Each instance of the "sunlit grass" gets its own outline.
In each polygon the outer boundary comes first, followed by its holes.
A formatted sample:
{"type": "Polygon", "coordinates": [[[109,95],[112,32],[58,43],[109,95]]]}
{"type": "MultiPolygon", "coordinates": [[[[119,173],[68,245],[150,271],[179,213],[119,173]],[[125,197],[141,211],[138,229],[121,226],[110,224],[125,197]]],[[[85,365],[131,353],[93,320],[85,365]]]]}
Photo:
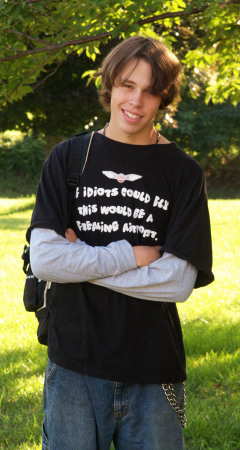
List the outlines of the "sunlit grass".
{"type": "MultiPolygon", "coordinates": [[[[210,200],[210,207],[213,238],[215,282],[209,286],[195,291],[187,302],[179,305],[187,357],[188,379],[186,384],[187,392],[187,410],[188,426],[185,432],[186,445],[188,450],[209,449],[224,450],[240,448],[240,429],[239,425],[240,409],[240,352],[239,348],[240,336],[240,291],[239,278],[240,256],[240,236],[239,232],[240,212],[240,200],[210,200]]],[[[14,199],[0,199],[1,240],[0,293],[1,298],[0,307],[0,449],[36,450],[41,448],[42,393],[46,355],[46,348],[38,344],[36,337],[36,321],[33,314],[25,312],[22,302],[24,275],[22,271],[21,253],[25,242],[25,234],[30,218],[34,197],[14,199]]]]}
{"type": "Polygon", "coordinates": [[[188,427],[185,434],[188,449],[227,449],[240,448],[240,429],[239,425],[240,409],[240,325],[240,288],[239,279],[240,257],[240,236],[239,232],[240,218],[240,200],[211,200],[209,203],[211,216],[214,260],[213,269],[216,281],[209,286],[201,289],[195,290],[190,299],[184,304],[179,305],[179,310],[183,325],[184,338],[187,357],[188,378],[187,385],[187,407],[188,427]]]}
{"type": "Polygon", "coordinates": [[[9,201],[1,199],[0,206],[1,228],[0,232],[1,246],[1,257],[0,276],[1,280],[0,293],[1,300],[0,307],[0,382],[1,391],[0,396],[1,401],[0,416],[0,448],[21,449],[40,449],[40,434],[42,417],[41,404],[41,396],[43,381],[43,375],[46,358],[45,349],[36,343],[36,323],[33,315],[25,312],[22,301],[22,296],[24,281],[24,275],[22,271],[21,255],[25,238],[25,232],[29,222],[30,214],[29,205],[32,209],[33,199],[10,199],[9,201]]]}
{"type": "MultiPolygon", "coordinates": [[[[1,216],[5,216],[9,214],[10,213],[12,213],[24,210],[29,210],[29,208],[33,208],[35,201],[35,197],[36,196],[32,195],[28,197],[16,198],[0,198],[0,212],[1,216]]],[[[1,226],[2,224],[2,219],[1,221],[1,226]]],[[[29,215],[28,213],[27,218],[29,215]]]]}

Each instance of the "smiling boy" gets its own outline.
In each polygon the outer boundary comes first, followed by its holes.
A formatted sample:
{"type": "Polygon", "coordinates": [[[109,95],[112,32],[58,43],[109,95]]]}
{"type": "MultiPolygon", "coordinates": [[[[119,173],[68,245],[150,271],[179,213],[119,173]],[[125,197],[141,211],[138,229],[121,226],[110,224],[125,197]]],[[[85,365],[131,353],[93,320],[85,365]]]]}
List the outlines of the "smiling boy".
{"type": "Polygon", "coordinates": [[[137,65],[135,61],[129,63],[120,76],[116,79],[111,91],[111,102],[110,106],[111,112],[111,116],[110,123],[106,131],[108,136],[114,138],[120,142],[128,142],[136,145],[153,144],[157,143],[157,131],[153,128],[153,123],[161,101],[160,94],[153,94],[151,86],[151,74],[152,70],[150,65],[143,60],[138,60],[137,65]]]}
{"type": "Polygon", "coordinates": [[[99,73],[103,82],[100,97],[103,106],[110,111],[110,120],[103,129],[94,134],[86,167],[76,190],[70,224],[68,220],[67,187],[66,183],[68,151],[67,141],[56,146],[44,165],[28,237],[31,232],[31,263],[34,274],[41,279],[56,282],[54,294],[49,307],[50,320],[48,350],[49,359],[45,377],[44,400],[43,449],[108,450],[113,440],[116,449],[173,450],[185,449],[182,428],[185,424],[184,406],[185,396],[184,381],[186,377],[185,356],[180,323],[175,302],[186,301],[194,288],[207,285],[213,281],[210,225],[203,169],[174,143],[167,140],[154,128],[154,118],[159,108],[163,109],[171,103],[177,94],[180,80],[180,62],[159,40],[137,36],[124,41],[114,48],[105,59],[99,73]]]}

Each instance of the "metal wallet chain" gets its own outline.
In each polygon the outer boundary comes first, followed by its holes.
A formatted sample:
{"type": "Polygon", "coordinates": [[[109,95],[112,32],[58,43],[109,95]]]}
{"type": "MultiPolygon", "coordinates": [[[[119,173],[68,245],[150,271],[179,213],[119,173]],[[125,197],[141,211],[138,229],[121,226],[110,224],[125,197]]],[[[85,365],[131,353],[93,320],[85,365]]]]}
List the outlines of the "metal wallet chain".
{"type": "Polygon", "coordinates": [[[168,401],[170,405],[177,414],[179,420],[183,428],[186,428],[187,424],[187,419],[185,415],[186,397],[185,383],[183,382],[182,387],[183,385],[182,394],[182,400],[180,405],[178,404],[178,400],[177,400],[174,388],[174,386],[172,383],[166,384],[162,384],[162,387],[168,401]]]}

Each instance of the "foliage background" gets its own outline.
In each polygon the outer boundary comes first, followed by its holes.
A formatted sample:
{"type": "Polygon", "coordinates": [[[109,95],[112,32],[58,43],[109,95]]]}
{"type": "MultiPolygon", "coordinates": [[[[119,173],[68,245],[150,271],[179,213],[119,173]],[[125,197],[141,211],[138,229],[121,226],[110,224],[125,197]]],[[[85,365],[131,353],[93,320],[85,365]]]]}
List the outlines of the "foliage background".
{"type": "Polygon", "coordinates": [[[86,3],[73,0],[56,2],[52,0],[0,0],[0,131],[15,129],[29,134],[22,144],[14,144],[11,150],[9,143],[2,141],[0,152],[0,172],[8,179],[10,167],[19,184],[23,176],[32,179],[40,172],[42,153],[40,149],[45,141],[47,155],[56,142],[88,127],[98,129],[108,121],[108,115],[101,110],[98,100],[97,87],[91,80],[92,73],[99,67],[104,56],[120,40],[137,33],[160,38],[179,56],[183,67],[183,81],[179,100],[166,111],[162,111],[157,126],[169,138],[175,141],[202,164],[209,179],[209,188],[214,190],[220,181],[224,185],[229,196],[239,191],[239,144],[240,140],[239,115],[240,82],[239,78],[240,56],[239,30],[240,26],[240,0],[212,0],[208,2],[200,0],[187,1],[181,0],[138,0],[136,9],[136,2],[131,0],[120,2],[116,0],[91,0],[86,3]],[[32,146],[33,155],[29,155],[32,146]],[[32,136],[33,144],[29,144],[32,136]]]}
{"type": "Polygon", "coordinates": [[[46,66],[54,62],[60,63],[73,53],[80,56],[84,53],[94,61],[102,45],[106,45],[112,38],[124,38],[132,34],[143,32],[152,35],[156,32],[170,44],[175,43],[180,57],[191,71],[195,68],[205,71],[208,98],[217,101],[229,100],[236,105],[240,99],[238,74],[239,62],[239,0],[212,0],[208,2],[200,0],[138,0],[136,9],[136,2],[131,0],[120,2],[116,0],[91,0],[86,3],[73,0],[55,2],[54,0],[0,0],[1,41],[0,56],[2,81],[0,85],[0,102],[3,106],[8,101],[18,100],[35,88],[37,77],[44,71],[46,66]]]}

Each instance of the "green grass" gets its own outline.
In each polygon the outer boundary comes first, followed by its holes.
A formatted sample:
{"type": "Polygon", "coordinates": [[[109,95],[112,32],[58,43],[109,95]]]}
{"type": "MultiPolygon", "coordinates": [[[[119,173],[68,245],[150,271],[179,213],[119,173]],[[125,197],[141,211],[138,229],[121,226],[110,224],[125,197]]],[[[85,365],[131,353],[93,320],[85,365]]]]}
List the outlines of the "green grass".
{"type": "MultiPolygon", "coordinates": [[[[188,378],[186,385],[187,393],[187,410],[188,426],[185,432],[186,447],[190,450],[210,449],[240,449],[240,429],[239,425],[240,409],[240,352],[239,348],[240,336],[240,288],[239,278],[240,256],[240,200],[210,200],[210,207],[213,238],[215,282],[209,286],[195,291],[187,302],[178,306],[182,322],[187,356],[188,378]]],[[[1,222],[0,237],[1,241],[0,328],[0,449],[41,449],[42,393],[46,355],[46,348],[39,345],[36,338],[36,321],[33,314],[25,312],[22,303],[22,294],[24,282],[21,260],[22,247],[25,242],[25,232],[29,223],[34,197],[22,198],[0,199],[0,214],[1,222]]]]}

